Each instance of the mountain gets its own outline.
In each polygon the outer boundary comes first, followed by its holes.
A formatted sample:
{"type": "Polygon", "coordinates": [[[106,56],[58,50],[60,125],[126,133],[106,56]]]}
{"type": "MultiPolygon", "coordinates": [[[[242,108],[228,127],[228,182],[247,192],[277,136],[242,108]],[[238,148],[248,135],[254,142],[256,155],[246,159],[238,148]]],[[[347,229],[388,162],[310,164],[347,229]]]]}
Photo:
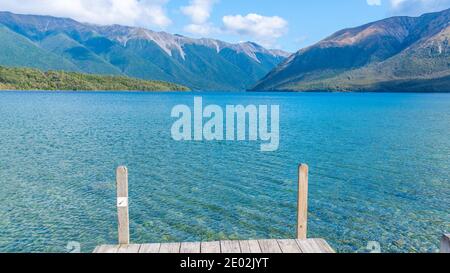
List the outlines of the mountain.
{"type": "Polygon", "coordinates": [[[251,42],[232,44],[212,39],[195,39],[163,32],[155,32],[148,29],[116,25],[103,26],[81,23],[71,19],[46,16],[20,15],[7,12],[0,12],[0,65],[20,67],[31,67],[47,70],[61,70],[97,74],[131,76],[143,79],[168,81],[188,86],[193,89],[212,90],[244,90],[254,85],[257,81],[290,55],[284,51],[266,49],[261,46],[251,42]]]}
{"type": "Polygon", "coordinates": [[[40,70],[31,68],[8,68],[0,66],[0,90],[84,90],[93,90],[148,91],[186,91],[190,90],[186,87],[166,82],[141,80],[122,76],[116,76],[84,74],[75,72],[51,71],[44,72],[40,70]]]}
{"type": "Polygon", "coordinates": [[[364,25],[359,27],[342,30],[312,46],[301,50],[294,54],[263,78],[252,90],[319,91],[369,91],[450,92],[450,9],[440,12],[425,14],[419,17],[394,17],[364,25]]]}

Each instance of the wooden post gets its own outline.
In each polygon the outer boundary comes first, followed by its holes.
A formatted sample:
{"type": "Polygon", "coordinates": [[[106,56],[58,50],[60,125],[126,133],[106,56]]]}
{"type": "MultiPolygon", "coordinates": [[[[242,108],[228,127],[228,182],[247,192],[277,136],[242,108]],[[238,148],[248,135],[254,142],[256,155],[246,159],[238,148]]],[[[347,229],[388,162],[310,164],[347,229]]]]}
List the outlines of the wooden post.
{"type": "Polygon", "coordinates": [[[117,198],[118,220],[118,239],[120,245],[127,245],[130,243],[129,226],[129,218],[128,195],[128,171],[126,167],[122,166],[117,168],[116,174],[117,192],[117,198]]]}
{"type": "Polygon", "coordinates": [[[302,240],[307,240],[307,227],[308,205],[308,172],[309,170],[308,165],[304,164],[299,165],[298,186],[298,210],[297,239],[302,240]]]}
{"type": "Polygon", "coordinates": [[[446,254],[450,253],[450,234],[444,234],[441,241],[441,253],[446,253],[446,254]]]}

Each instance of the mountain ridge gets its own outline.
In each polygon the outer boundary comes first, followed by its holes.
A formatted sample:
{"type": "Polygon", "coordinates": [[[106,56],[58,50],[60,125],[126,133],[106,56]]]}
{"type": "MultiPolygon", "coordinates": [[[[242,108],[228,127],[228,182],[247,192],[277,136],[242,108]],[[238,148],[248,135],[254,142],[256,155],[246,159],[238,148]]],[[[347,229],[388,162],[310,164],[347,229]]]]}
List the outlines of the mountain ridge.
{"type": "Polygon", "coordinates": [[[300,50],[292,55],[258,82],[251,90],[256,91],[278,90],[291,91],[383,91],[376,89],[381,86],[387,90],[391,81],[393,91],[409,91],[416,92],[417,88],[414,83],[420,80],[424,92],[438,92],[434,86],[446,87],[444,91],[450,92],[450,86],[438,84],[433,84],[432,80],[448,82],[446,76],[450,75],[450,48],[448,42],[450,38],[450,9],[439,12],[425,14],[419,17],[396,16],[370,23],[357,27],[340,30],[314,45],[300,50]],[[402,82],[402,90],[398,89],[398,82],[402,82]],[[429,85],[423,85],[423,80],[428,80],[429,85]],[[406,85],[409,80],[412,86],[406,85]]]}
{"type": "MultiPolygon", "coordinates": [[[[252,42],[233,44],[213,39],[202,38],[196,39],[165,32],[158,32],[143,28],[117,25],[104,26],[92,24],[81,23],[72,19],[37,15],[22,15],[9,12],[0,12],[0,25],[29,42],[27,46],[31,52],[21,52],[22,58],[32,59],[26,55],[38,54],[42,55],[46,50],[50,59],[56,54],[65,65],[61,70],[98,74],[130,76],[143,79],[167,81],[189,86],[193,89],[205,89],[244,90],[250,87],[288,56],[288,52],[267,49],[252,42]]],[[[11,58],[0,65],[24,66],[27,62],[11,58]]],[[[31,66],[40,69],[55,69],[52,64],[31,66]]],[[[7,47],[14,48],[15,42],[10,40],[8,44],[0,44],[0,49],[7,47]]],[[[0,50],[0,60],[8,58],[0,50]]]]}

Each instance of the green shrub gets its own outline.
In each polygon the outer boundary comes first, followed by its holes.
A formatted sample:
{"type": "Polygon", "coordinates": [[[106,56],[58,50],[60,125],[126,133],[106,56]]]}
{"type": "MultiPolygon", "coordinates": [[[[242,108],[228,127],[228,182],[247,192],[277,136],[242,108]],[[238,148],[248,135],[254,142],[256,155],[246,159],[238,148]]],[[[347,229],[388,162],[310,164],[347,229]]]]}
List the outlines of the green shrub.
{"type": "Polygon", "coordinates": [[[122,76],[104,76],[71,72],[53,71],[44,72],[36,69],[26,68],[9,68],[0,66],[0,90],[10,89],[17,90],[84,90],[88,91],[97,90],[111,90],[116,91],[120,90],[127,91],[189,91],[187,87],[171,83],[159,81],[151,81],[143,80],[122,76]]]}

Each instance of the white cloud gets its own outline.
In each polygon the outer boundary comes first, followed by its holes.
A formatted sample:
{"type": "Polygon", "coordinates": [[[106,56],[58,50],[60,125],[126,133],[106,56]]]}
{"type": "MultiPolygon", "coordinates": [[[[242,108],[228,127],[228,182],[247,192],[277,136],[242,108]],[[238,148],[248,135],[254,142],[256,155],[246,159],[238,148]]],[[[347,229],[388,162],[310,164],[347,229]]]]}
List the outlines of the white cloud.
{"type": "Polygon", "coordinates": [[[268,17],[257,14],[249,14],[245,16],[239,15],[231,15],[223,17],[223,21],[226,31],[234,33],[243,36],[249,36],[256,40],[260,43],[267,46],[273,45],[276,40],[282,36],[287,33],[288,23],[286,20],[278,16],[268,17]]]}
{"type": "Polygon", "coordinates": [[[288,23],[282,18],[277,16],[267,17],[256,14],[249,14],[245,16],[239,15],[230,15],[222,17],[223,27],[217,27],[212,23],[209,20],[215,4],[219,2],[219,0],[190,0],[189,5],[181,7],[181,12],[190,18],[191,23],[185,26],[184,30],[192,34],[204,36],[213,34],[226,33],[236,34],[245,37],[249,37],[255,39],[260,43],[264,45],[273,45],[276,39],[280,37],[286,33],[288,23]]]}
{"type": "Polygon", "coordinates": [[[210,17],[212,11],[213,5],[218,1],[214,0],[190,0],[189,5],[187,6],[181,7],[181,11],[187,16],[190,17],[191,21],[195,24],[202,24],[207,22],[210,17]]]}
{"type": "Polygon", "coordinates": [[[5,10],[17,13],[22,13],[44,15],[49,15],[63,17],[69,17],[79,21],[100,24],[118,24],[148,27],[155,26],[163,28],[171,24],[171,20],[167,15],[164,7],[169,0],[70,0],[0,0],[0,10],[5,10]]]}
{"type": "Polygon", "coordinates": [[[368,5],[373,6],[381,6],[381,0],[366,0],[368,5]]]}
{"type": "Polygon", "coordinates": [[[450,0],[390,0],[390,4],[392,12],[397,14],[414,15],[419,15],[424,13],[438,11],[450,8],[450,0]]]}
{"type": "Polygon", "coordinates": [[[218,0],[190,0],[188,6],[181,7],[181,12],[185,15],[189,17],[192,23],[188,25],[183,29],[188,32],[193,34],[202,35],[207,35],[213,33],[211,32],[216,32],[217,29],[208,21],[211,15],[214,4],[218,2],[218,0]]]}
{"type": "Polygon", "coordinates": [[[416,16],[425,13],[438,11],[450,8],[450,0],[383,0],[366,0],[367,4],[371,6],[378,6],[382,5],[382,2],[385,1],[389,6],[391,13],[398,15],[414,15],[416,16]]]}
{"type": "Polygon", "coordinates": [[[213,33],[219,33],[220,31],[220,29],[216,28],[213,24],[209,23],[204,23],[202,24],[190,24],[184,27],[184,29],[185,31],[190,33],[204,36],[209,35],[213,33]]]}

